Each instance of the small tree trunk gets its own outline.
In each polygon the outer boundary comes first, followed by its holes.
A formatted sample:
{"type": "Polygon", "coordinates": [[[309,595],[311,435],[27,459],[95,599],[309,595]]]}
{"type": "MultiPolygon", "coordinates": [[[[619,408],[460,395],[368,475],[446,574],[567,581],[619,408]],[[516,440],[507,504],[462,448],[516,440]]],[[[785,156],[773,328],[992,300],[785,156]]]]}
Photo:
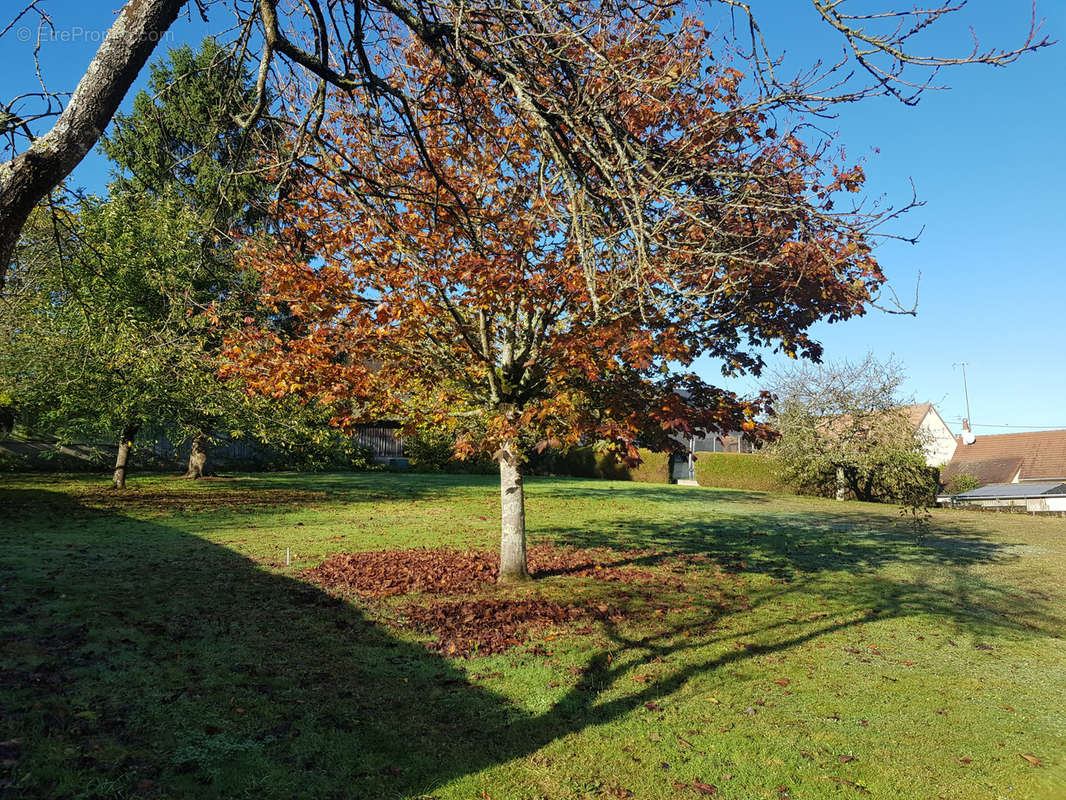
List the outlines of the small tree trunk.
{"type": "Polygon", "coordinates": [[[844,501],[847,496],[847,490],[848,486],[843,467],[837,467],[836,474],[836,493],[835,498],[839,501],[844,501]]]}
{"type": "Polygon", "coordinates": [[[135,423],[128,423],[122,427],[113,476],[113,486],[117,489],[125,489],[128,462],[130,450],[140,426],[135,423]]]}
{"type": "Polygon", "coordinates": [[[208,437],[202,433],[198,433],[192,440],[187,470],[185,477],[193,479],[203,478],[206,473],[206,466],[208,458],[208,437]]]}
{"type": "Polygon", "coordinates": [[[526,551],[523,479],[521,473],[521,457],[514,445],[504,448],[499,456],[499,462],[501,485],[501,501],[502,511],[500,564],[498,582],[505,583],[528,581],[530,577],[527,566],[526,551]]]}

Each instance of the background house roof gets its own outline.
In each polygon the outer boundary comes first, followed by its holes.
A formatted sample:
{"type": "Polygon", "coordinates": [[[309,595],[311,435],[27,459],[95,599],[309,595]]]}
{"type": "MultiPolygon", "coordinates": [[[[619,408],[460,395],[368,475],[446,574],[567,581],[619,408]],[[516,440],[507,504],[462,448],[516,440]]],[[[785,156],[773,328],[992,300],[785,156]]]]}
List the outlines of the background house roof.
{"type": "Polygon", "coordinates": [[[921,404],[902,406],[898,409],[906,415],[908,420],[915,429],[919,427],[921,423],[932,408],[932,403],[927,402],[921,404]]]}
{"type": "Polygon", "coordinates": [[[1040,483],[1009,484],[992,484],[954,496],[956,500],[1005,499],[1019,499],[1061,494],[1066,494],[1066,483],[1058,482],[1044,482],[1040,483]]]}
{"type": "Polygon", "coordinates": [[[945,481],[958,474],[973,474],[983,483],[1010,483],[1020,471],[1019,479],[1023,481],[1042,480],[1066,480],[1066,430],[990,435],[979,435],[972,445],[959,444],[950,462],[944,469],[941,478],[945,481]]]}

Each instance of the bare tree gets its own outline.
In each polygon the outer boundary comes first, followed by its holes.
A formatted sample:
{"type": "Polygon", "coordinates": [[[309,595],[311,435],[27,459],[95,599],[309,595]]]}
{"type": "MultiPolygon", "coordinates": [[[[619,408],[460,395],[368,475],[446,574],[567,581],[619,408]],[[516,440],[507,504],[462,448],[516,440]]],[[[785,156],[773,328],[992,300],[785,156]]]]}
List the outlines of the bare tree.
{"type": "MultiPolygon", "coordinates": [[[[248,118],[277,111],[268,107],[269,86],[313,84],[310,101],[298,116],[291,159],[316,142],[329,99],[364,96],[367,119],[387,120],[381,135],[406,135],[417,145],[422,141],[412,108],[419,98],[400,89],[379,66],[382,54],[394,54],[407,36],[418,37],[444,65],[457,86],[474,72],[490,81],[500,102],[538,128],[563,170],[577,225],[589,214],[608,214],[625,219],[642,255],[637,266],[652,253],[656,239],[654,224],[638,199],[649,186],[685,179],[676,167],[663,170],[654,142],[634,137],[619,113],[619,99],[635,86],[632,78],[643,66],[609,59],[604,30],[655,31],[666,48],[679,29],[673,19],[685,9],[681,0],[602,0],[592,3],[563,0],[306,0],[289,5],[273,0],[131,0],[123,6],[74,92],[68,96],[41,83],[40,91],[0,101],[0,131],[11,157],[0,165],[0,284],[20,231],[32,208],[62,181],[95,144],[154,48],[184,8],[214,22],[239,58],[256,60],[261,101],[248,118]],[[592,86],[585,79],[591,64],[603,79],[592,86]],[[39,134],[40,122],[55,116],[51,129],[39,134]]],[[[966,0],[938,1],[932,7],[874,12],[851,13],[850,0],[810,0],[812,12],[839,32],[847,46],[839,61],[786,77],[774,49],[764,38],[752,5],[740,0],[703,0],[706,6],[730,12],[733,24],[725,43],[747,67],[755,93],[751,107],[773,111],[798,110],[821,114],[837,104],[886,93],[910,104],[935,83],[940,68],[963,64],[1005,65],[1050,42],[1040,36],[1034,8],[1028,36],[1018,46],[983,50],[975,39],[961,54],[925,55],[914,50],[915,40],[930,27],[962,11],[966,0]]],[[[39,35],[55,27],[41,0],[30,0],[0,30],[0,42],[22,26],[35,25],[39,35]]]]}

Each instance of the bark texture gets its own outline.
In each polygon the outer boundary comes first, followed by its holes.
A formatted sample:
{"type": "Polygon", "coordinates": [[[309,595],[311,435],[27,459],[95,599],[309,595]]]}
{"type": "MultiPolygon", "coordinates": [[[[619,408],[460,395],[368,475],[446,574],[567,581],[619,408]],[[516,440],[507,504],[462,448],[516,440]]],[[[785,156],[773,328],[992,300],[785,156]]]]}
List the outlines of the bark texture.
{"type": "Polygon", "coordinates": [[[113,476],[113,486],[117,489],[125,489],[130,450],[140,426],[134,423],[127,423],[123,428],[121,433],[113,476]]]}
{"type": "Polygon", "coordinates": [[[192,439],[187,471],[185,475],[186,478],[196,479],[204,477],[207,473],[208,449],[208,439],[206,435],[202,434],[198,434],[192,439]]]}
{"type": "Polygon", "coordinates": [[[174,21],[187,0],[129,0],[122,9],[100,46],[65,108],[50,131],[33,142],[26,151],[0,165],[0,288],[23,226],[35,205],[59,184],[95,145],[135,79],[166,31],[174,21]]]}
{"type": "Polygon", "coordinates": [[[530,577],[527,566],[525,528],[524,491],[521,470],[521,459],[517,447],[509,447],[501,451],[498,459],[500,471],[501,487],[501,535],[500,566],[498,579],[499,583],[509,583],[527,581],[530,577]]]}

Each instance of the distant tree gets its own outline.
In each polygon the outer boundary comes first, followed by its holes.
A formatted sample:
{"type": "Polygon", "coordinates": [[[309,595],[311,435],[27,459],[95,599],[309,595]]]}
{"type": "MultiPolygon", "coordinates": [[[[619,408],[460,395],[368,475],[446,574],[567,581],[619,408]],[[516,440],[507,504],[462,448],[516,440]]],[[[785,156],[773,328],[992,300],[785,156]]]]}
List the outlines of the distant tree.
{"type": "Polygon", "coordinates": [[[804,491],[844,499],[849,493],[859,500],[898,502],[905,505],[928,506],[935,488],[935,480],[925,461],[923,438],[903,409],[899,391],[905,376],[901,367],[892,360],[882,362],[869,355],[860,363],[843,362],[814,365],[803,364],[774,376],[772,383],[776,413],[774,423],[781,436],[766,450],[775,459],[783,478],[804,491]]]}
{"type": "Polygon", "coordinates": [[[945,489],[948,494],[953,495],[965,493],[979,488],[982,484],[979,478],[973,474],[965,473],[960,473],[953,476],[949,481],[945,489]]]}
{"type": "Polygon", "coordinates": [[[214,372],[204,367],[202,342],[208,325],[189,313],[184,295],[195,292],[204,275],[197,233],[203,223],[180,198],[121,194],[107,201],[92,197],[59,215],[40,215],[41,227],[22,240],[11,277],[13,302],[3,317],[7,363],[3,371],[19,403],[37,427],[67,438],[106,431],[117,433],[119,446],[114,475],[115,487],[124,488],[132,443],[141,427],[150,420],[175,418],[213,392],[214,372]],[[49,230],[55,219],[63,219],[64,228],[49,230]]]}
{"type": "MultiPolygon", "coordinates": [[[[101,148],[117,168],[111,192],[124,195],[179,198],[193,212],[201,227],[193,232],[200,250],[195,286],[173,286],[174,301],[185,304],[188,316],[199,315],[210,307],[217,322],[241,316],[243,299],[248,297],[254,278],[234,263],[235,237],[253,235],[264,227],[268,197],[273,189],[258,166],[263,156],[277,147],[281,132],[275,120],[262,118],[246,128],[239,123],[257,105],[256,83],[230,51],[208,37],[195,52],[189,45],[170,50],[166,58],[151,64],[148,89],[135,96],[132,113],[116,115],[111,131],[101,140],[101,148]]],[[[245,396],[231,385],[205,380],[190,406],[181,409],[179,430],[191,443],[187,477],[196,478],[205,475],[213,434],[240,425],[239,417],[251,410],[245,396]]],[[[209,370],[222,340],[222,334],[201,326],[197,333],[203,368],[209,370]]]]}

